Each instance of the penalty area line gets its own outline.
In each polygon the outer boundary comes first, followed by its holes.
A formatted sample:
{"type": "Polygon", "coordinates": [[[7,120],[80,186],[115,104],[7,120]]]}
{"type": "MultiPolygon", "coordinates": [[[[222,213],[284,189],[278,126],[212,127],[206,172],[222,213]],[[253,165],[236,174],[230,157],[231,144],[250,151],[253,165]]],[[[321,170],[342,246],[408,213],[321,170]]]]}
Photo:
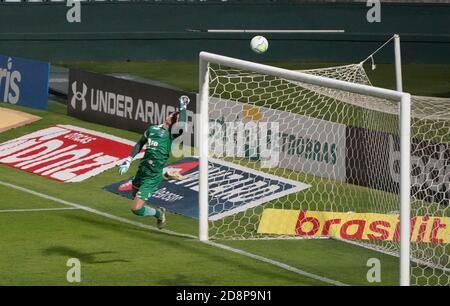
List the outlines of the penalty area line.
{"type": "MultiPolygon", "coordinates": [[[[104,212],[79,204],[60,199],[55,197],[10,183],[5,182],[0,180],[0,185],[1,185],[30,194],[49,200],[68,206],[74,209],[78,209],[102,216],[109,219],[158,232],[162,232],[170,235],[192,239],[197,239],[196,236],[163,229],[164,230],[159,230],[154,226],[130,220],[126,218],[120,217],[104,212]]],[[[228,251],[263,262],[303,276],[329,284],[339,286],[346,286],[348,285],[332,279],[331,279],[307,272],[302,270],[274,260],[226,245],[211,241],[201,242],[210,246],[228,251]]]]}
{"type": "Polygon", "coordinates": [[[187,238],[196,238],[195,236],[187,234],[178,233],[173,231],[167,230],[160,230],[153,226],[138,222],[130,220],[126,218],[120,217],[104,212],[79,204],[67,201],[23,187],[5,182],[0,180],[0,185],[8,187],[27,193],[49,200],[74,208],[85,211],[105,217],[119,222],[125,223],[139,227],[156,231],[161,232],[172,235],[187,238]]]}
{"type": "Polygon", "coordinates": [[[68,207],[66,208],[46,208],[28,209],[8,209],[0,210],[0,213],[21,212],[32,212],[51,211],[56,211],[75,210],[79,210],[79,208],[72,207],[68,207]]]}
{"type": "Polygon", "coordinates": [[[311,273],[305,271],[274,260],[258,255],[239,249],[222,244],[210,241],[206,241],[202,242],[209,245],[215,247],[226,250],[232,252],[260,261],[264,262],[269,264],[283,269],[300,275],[326,283],[337,286],[348,286],[347,284],[331,279],[324,277],[311,273]]]}

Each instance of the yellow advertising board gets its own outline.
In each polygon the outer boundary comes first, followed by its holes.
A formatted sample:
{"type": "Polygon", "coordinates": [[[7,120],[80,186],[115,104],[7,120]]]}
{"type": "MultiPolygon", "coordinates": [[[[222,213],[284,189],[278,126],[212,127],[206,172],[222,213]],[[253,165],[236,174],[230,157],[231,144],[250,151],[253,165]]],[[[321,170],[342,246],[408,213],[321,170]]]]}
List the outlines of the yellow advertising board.
{"type": "MultiPolygon", "coordinates": [[[[399,216],[392,214],[364,213],[346,213],[313,211],[301,210],[265,209],[258,227],[258,233],[265,234],[292,235],[310,237],[335,237],[343,239],[369,240],[388,241],[395,241],[399,240],[400,227],[399,226],[399,216]]],[[[417,242],[436,243],[450,243],[450,217],[415,216],[411,218],[411,241],[417,242]]]]}

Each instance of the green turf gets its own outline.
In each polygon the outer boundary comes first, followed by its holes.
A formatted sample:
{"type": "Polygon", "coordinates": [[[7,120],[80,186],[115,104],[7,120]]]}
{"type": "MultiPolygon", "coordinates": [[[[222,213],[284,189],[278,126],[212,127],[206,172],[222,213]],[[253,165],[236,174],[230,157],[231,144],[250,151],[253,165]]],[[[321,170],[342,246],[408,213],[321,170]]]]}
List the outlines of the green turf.
{"type": "MultiPolygon", "coordinates": [[[[69,257],[77,257],[82,260],[84,285],[104,284],[209,285],[314,285],[323,283],[238,255],[213,248],[187,238],[180,238],[134,227],[81,211],[55,211],[51,212],[20,212],[0,214],[0,225],[7,234],[0,237],[0,245],[8,245],[8,251],[0,253],[0,284],[65,284],[66,262],[69,257]],[[164,264],[164,272],[159,265],[150,264],[153,259],[164,264]]],[[[222,243],[235,247],[291,265],[300,269],[352,285],[371,285],[366,280],[367,260],[374,257],[380,259],[382,264],[382,285],[398,285],[398,262],[397,258],[332,240],[273,240],[251,241],[227,241],[222,243]]],[[[81,183],[65,184],[0,165],[0,180],[12,183],[118,216],[151,224],[155,220],[139,218],[130,214],[127,199],[102,190],[105,185],[121,180],[114,169],[81,183]]],[[[81,63],[63,63],[67,66],[104,73],[126,72],[173,84],[187,90],[197,90],[197,64],[193,62],[85,62],[81,63]]],[[[108,133],[132,140],[138,140],[139,134],[85,122],[66,116],[66,107],[50,101],[49,111],[37,111],[9,105],[4,106],[40,115],[43,119],[26,126],[0,134],[0,142],[21,136],[53,124],[70,124],[108,133]]],[[[404,65],[405,89],[419,95],[449,96],[448,85],[450,81],[449,66],[417,65],[404,65]]],[[[333,206],[338,199],[325,196],[330,188],[334,188],[332,194],[344,197],[350,193],[361,204],[370,194],[367,189],[329,181],[283,170],[273,170],[276,175],[300,179],[315,184],[312,190],[304,194],[303,201],[312,203],[320,209],[333,206]]],[[[0,209],[20,209],[40,206],[48,208],[55,207],[53,203],[3,187],[1,187],[0,209]]],[[[168,213],[168,230],[197,235],[197,224],[194,220],[168,213]]],[[[378,65],[377,70],[368,74],[375,85],[394,88],[392,65],[378,65]]],[[[278,66],[294,69],[316,68],[324,65],[295,63],[273,63],[278,66]]],[[[280,200],[290,202],[298,199],[292,196],[280,200]]],[[[134,163],[130,170],[131,175],[136,169],[138,163],[134,163]]],[[[393,196],[380,193],[386,200],[393,196]]],[[[362,205],[361,210],[371,207],[362,205]]],[[[249,162],[243,164],[252,167],[249,162]]]]}
{"type": "MultiPolygon", "coordinates": [[[[0,285],[54,285],[67,284],[66,274],[69,269],[66,265],[68,258],[78,258],[81,263],[81,285],[242,285],[250,283],[256,285],[318,285],[322,283],[313,281],[265,264],[233,254],[223,256],[223,252],[196,241],[183,239],[109,220],[85,211],[70,210],[68,211],[21,212],[0,213],[0,229],[3,234],[0,240],[3,247],[0,257],[0,285]]],[[[46,208],[54,206],[54,203],[21,193],[21,197],[14,197],[15,202],[32,202],[35,208],[46,208]]],[[[0,187],[0,189],[4,194],[15,193],[0,187]]]]}
{"type": "MultiPolygon", "coordinates": [[[[0,239],[0,244],[8,246],[7,251],[0,253],[0,284],[65,284],[65,263],[69,257],[79,256],[86,269],[82,284],[88,285],[101,284],[113,284],[210,285],[214,284],[235,285],[317,285],[322,283],[245,257],[207,246],[190,239],[175,237],[136,228],[81,211],[56,211],[52,212],[20,212],[0,214],[3,235],[0,239]],[[152,259],[159,263],[164,263],[164,272],[152,265],[152,259]],[[113,261],[105,264],[96,261],[113,261]]],[[[371,285],[364,279],[367,272],[366,261],[375,256],[383,261],[383,285],[397,284],[396,258],[331,240],[305,241],[226,241],[228,245],[278,260],[309,272],[350,284],[371,285]]],[[[114,168],[84,182],[65,184],[2,165],[0,169],[1,180],[128,219],[153,224],[155,220],[136,217],[129,213],[129,200],[102,190],[105,185],[122,179],[114,168]]],[[[81,121],[65,115],[65,107],[50,101],[49,112],[25,109],[44,118],[29,125],[1,133],[0,138],[2,142],[54,124],[70,124],[116,135],[130,139],[138,139],[138,134],[81,121]]],[[[3,187],[1,187],[0,209],[28,208],[36,206],[47,208],[56,206],[52,203],[3,187]]],[[[197,224],[194,220],[175,214],[168,214],[168,229],[183,233],[197,235],[197,224]]],[[[20,110],[26,110],[21,107],[1,104],[2,106],[20,110]]],[[[137,163],[133,163],[130,173],[136,170],[137,163]]]]}
{"type": "MultiPolygon", "coordinates": [[[[198,66],[197,62],[175,61],[137,61],[133,62],[107,61],[102,62],[61,62],[57,64],[67,67],[91,71],[101,73],[129,73],[143,77],[169,83],[186,90],[194,91],[198,91],[198,66]]],[[[406,64],[402,66],[404,90],[416,95],[443,97],[450,97],[450,64],[445,64],[435,65],[429,64],[406,64]]],[[[386,88],[395,89],[395,72],[393,64],[377,64],[376,70],[371,70],[370,65],[365,65],[366,72],[374,85],[386,88]]],[[[267,64],[288,69],[297,70],[301,70],[343,65],[353,63],[312,63],[290,62],[268,62],[267,64]]]]}

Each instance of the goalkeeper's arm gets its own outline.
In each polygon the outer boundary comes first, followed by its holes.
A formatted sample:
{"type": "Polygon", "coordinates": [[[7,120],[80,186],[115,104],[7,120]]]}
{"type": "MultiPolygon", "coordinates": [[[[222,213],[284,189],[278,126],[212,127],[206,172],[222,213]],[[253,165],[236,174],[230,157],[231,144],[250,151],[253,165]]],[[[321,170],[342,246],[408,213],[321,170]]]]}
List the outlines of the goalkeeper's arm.
{"type": "Polygon", "coordinates": [[[182,135],[184,131],[187,127],[186,123],[187,113],[187,107],[190,101],[189,97],[185,96],[181,96],[179,99],[180,104],[179,111],[179,116],[177,124],[177,127],[181,127],[180,128],[177,133],[173,133],[173,138],[176,138],[182,135]]]}
{"type": "Polygon", "coordinates": [[[147,142],[147,138],[144,134],[136,144],[133,148],[131,153],[129,157],[119,166],[119,174],[121,175],[125,174],[128,170],[134,157],[137,155],[146,143],[147,142]]]}
{"type": "Polygon", "coordinates": [[[147,138],[144,133],[140,139],[135,145],[133,148],[131,153],[129,157],[133,158],[132,159],[137,155],[147,142],[147,138]]]}

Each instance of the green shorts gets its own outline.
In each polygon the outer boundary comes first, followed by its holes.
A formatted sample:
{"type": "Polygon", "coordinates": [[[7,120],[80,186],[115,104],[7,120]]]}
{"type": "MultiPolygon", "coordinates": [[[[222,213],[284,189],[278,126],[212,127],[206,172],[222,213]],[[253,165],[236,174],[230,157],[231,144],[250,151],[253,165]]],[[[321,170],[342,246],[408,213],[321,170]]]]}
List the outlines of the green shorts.
{"type": "Polygon", "coordinates": [[[132,185],[134,189],[138,190],[136,196],[142,200],[146,201],[157,189],[159,185],[163,180],[162,172],[157,173],[144,169],[139,168],[132,182],[132,185]]]}

